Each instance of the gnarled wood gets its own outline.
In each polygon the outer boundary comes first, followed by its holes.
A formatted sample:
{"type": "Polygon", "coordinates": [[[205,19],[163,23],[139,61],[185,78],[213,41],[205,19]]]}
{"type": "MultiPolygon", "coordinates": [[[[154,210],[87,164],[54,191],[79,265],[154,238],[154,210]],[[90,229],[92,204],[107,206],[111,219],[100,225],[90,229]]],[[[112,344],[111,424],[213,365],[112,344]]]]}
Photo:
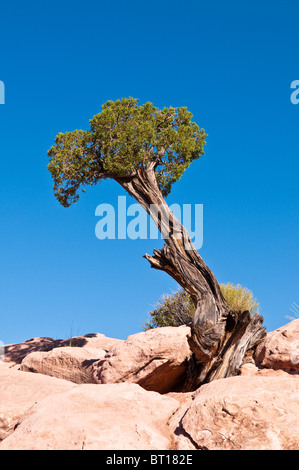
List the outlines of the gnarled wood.
{"type": "Polygon", "coordinates": [[[154,250],[154,256],[146,254],[145,257],[150,263],[153,268],[165,271],[177,281],[191,296],[196,306],[194,321],[196,325],[203,325],[207,322],[214,324],[221,318],[227,316],[230,310],[224,298],[217,280],[212,272],[204,262],[195,248],[186,229],[177,219],[171,211],[160,190],[153,166],[141,171],[130,177],[118,178],[117,180],[126,191],[137,200],[140,204],[153,219],[164,238],[165,244],[162,250],[154,250]]]}
{"type": "Polygon", "coordinates": [[[241,313],[230,313],[225,322],[220,322],[206,330],[193,326],[191,335],[189,339],[190,348],[194,352],[193,359],[192,370],[197,369],[200,373],[188,377],[185,386],[187,390],[192,390],[197,388],[200,384],[212,381],[218,379],[237,375],[243,362],[245,354],[252,355],[255,349],[266,334],[266,330],[263,326],[263,317],[257,314],[252,316],[246,311],[241,313]]]}
{"type": "Polygon", "coordinates": [[[186,382],[186,389],[193,389],[205,382],[237,374],[246,351],[254,348],[265,334],[265,330],[262,326],[263,318],[258,315],[252,316],[247,312],[236,313],[231,311],[224,298],[217,280],[213,273],[204,262],[194,246],[187,231],[170,210],[164,199],[155,176],[154,164],[146,169],[140,170],[133,175],[116,179],[127,192],[134,197],[153,219],[166,242],[161,250],[154,250],[154,255],[144,255],[154,269],[161,270],[167,273],[179,283],[191,296],[196,307],[192,328],[192,334],[189,341],[193,356],[188,371],[192,371],[186,382]]]}

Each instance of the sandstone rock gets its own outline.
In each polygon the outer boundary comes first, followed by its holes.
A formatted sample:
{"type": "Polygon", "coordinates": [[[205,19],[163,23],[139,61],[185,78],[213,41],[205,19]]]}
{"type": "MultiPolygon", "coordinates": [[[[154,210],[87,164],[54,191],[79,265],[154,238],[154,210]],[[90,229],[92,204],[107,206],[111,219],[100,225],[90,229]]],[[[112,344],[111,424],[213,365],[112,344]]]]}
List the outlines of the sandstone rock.
{"type": "Polygon", "coordinates": [[[24,358],[29,354],[34,351],[49,351],[55,347],[59,345],[59,340],[55,340],[51,338],[45,337],[38,337],[27,340],[23,343],[9,344],[4,346],[4,360],[10,367],[17,364],[20,364],[24,358]]]}
{"type": "Polygon", "coordinates": [[[85,383],[94,383],[92,365],[96,361],[105,356],[107,350],[83,347],[66,347],[55,348],[48,352],[32,352],[24,358],[21,364],[21,370],[42,374],[71,381],[78,384],[85,383]]]}
{"type": "Polygon", "coordinates": [[[83,348],[104,350],[108,351],[114,347],[124,342],[124,340],[108,337],[103,334],[99,333],[93,333],[91,334],[85,334],[87,335],[73,337],[66,340],[59,340],[59,347],[69,346],[72,347],[81,347],[83,348]]]}
{"type": "Polygon", "coordinates": [[[168,327],[155,329],[129,336],[126,341],[109,338],[99,334],[87,335],[66,340],[53,340],[49,338],[35,338],[19,345],[8,345],[8,365],[16,364],[28,372],[12,369],[0,363],[0,450],[70,449],[91,449],[128,450],[139,449],[162,450],[191,450],[202,449],[225,450],[279,450],[299,450],[299,401],[298,336],[299,322],[297,320],[269,334],[258,347],[255,356],[256,363],[247,363],[242,366],[240,376],[218,380],[202,386],[194,392],[182,393],[180,385],[184,379],[190,354],[187,338],[190,333],[189,327],[168,327]]]}
{"type": "Polygon", "coordinates": [[[174,414],[170,419],[168,424],[171,432],[172,436],[173,449],[178,450],[196,450],[198,449],[197,445],[193,441],[190,435],[187,434],[182,426],[182,420],[188,410],[191,406],[195,396],[196,396],[197,392],[192,392],[176,393],[171,392],[162,396],[169,396],[176,399],[180,405],[177,410],[174,414]]]}
{"type": "Polygon", "coordinates": [[[179,404],[175,399],[152,392],[148,392],[135,384],[91,385],[77,385],[67,391],[40,401],[33,408],[30,415],[19,425],[15,431],[0,444],[0,450],[78,450],[82,449],[91,450],[159,450],[172,448],[172,437],[167,424],[170,417],[176,410],[179,404]]]}
{"type": "Polygon", "coordinates": [[[162,393],[180,390],[180,385],[186,372],[187,362],[191,352],[188,344],[187,337],[190,333],[190,328],[186,326],[178,327],[167,327],[152,329],[129,336],[126,341],[118,345],[106,354],[105,358],[93,364],[95,382],[102,384],[126,382],[129,383],[137,383],[147,390],[156,391],[162,393]]]}
{"type": "Polygon", "coordinates": [[[65,340],[59,339],[56,340],[48,337],[38,337],[30,339],[22,343],[5,345],[4,361],[11,367],[17,364],[20,364],[26,356],[33,352],[41,351],[46,352],[50,351],[55,348],[62,347],[75,347],[104,350],[108,351],[115,346],[123,342],[123,340],[107,337],[103,334],[97,333],[92,334],[85,334],[87,335],[73,337],[65,340]]]}
{"type": "Polygon", "coordinates": [[[254,357],[259,367],[274,369],[281,369],[294,373],[299,373],[299,318],[272,332],[268,333],[266,337],[259,346],[258,346],[254,357]]]}
{"type": "Polygon", "coordinates": [[[249,377],[258,376],[268,377],[272,376],[279,377],[288,377],[292,376],[299,379],[299,374],[294,373],[292,372],[288,372],[284,370],[280,369],[274,369],[260,368],[255,365],[255,364],[250,363],[246,363],[244,364],[243,364],[240,370],[240,375],[249,377]]]}
{"type": "Polygon", "coordinates": [[[180,408],[170,421],[170,426],[179,441],[180,436],[185,440],[187,435],[195,448],[202,449],[225,450],[299,450],[299,381],[291,377],[242,377],[238,376],[214,381],[199,388],[191,405],[182,417],[180,408]],[[179,421],[180,426],[175,427],[179,421]]]}
{"type": "Polygon", "coordinates": [[[50,395],[58,394],[68,390],[75,385],[66,381],[35,374],[27,373],[10,369],[0,364],[0,440],[5,439],[24,418],[30,411],[36,402],[50,395]]]}

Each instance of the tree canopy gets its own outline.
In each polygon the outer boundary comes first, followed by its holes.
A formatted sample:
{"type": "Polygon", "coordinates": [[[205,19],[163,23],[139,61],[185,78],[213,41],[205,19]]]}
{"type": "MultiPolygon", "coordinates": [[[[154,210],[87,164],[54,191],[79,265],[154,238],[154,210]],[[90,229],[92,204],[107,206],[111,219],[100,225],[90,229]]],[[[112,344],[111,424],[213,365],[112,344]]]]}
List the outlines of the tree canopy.
{"type": "Polygon", "coordinates": [[[206,136],[205,131],[192,121],[192,114],[184,107],[175,108],[171,107],[160,110],[149,102],[138,106],[138,99],[129,97],[114,101],[108,101],[101,106],[101,112],[90,119],[90,130],[75,130],[71,132],[60,133],[56,136],[55,143],[48,152],[50,159],[48,168],[52,175],[54,182],[54,193],[59,202],[66,207],[78,201],[80,189],[84,191],[84,186],[95,184],[101,180],[108,178],[117,179],[134,177],[140,170],[145,170],[151,165],[155,170],[157,180],[163,196],[167,196],[171,190],[172,184],[176,182],[193,160],[204,154],[203,148],[206,136]]]}

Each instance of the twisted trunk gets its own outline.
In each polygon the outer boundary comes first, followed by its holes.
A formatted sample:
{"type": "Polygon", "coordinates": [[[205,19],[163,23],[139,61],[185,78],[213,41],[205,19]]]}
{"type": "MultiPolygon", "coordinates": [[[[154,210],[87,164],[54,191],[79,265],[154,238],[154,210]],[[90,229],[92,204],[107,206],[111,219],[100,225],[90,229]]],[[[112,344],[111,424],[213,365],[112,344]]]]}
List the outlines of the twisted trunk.
{"type": "Polygon", "coordinates": [[[134,197],[152,218],[160,231],[165,243],[161,250],[154,250],[153,257],[147,254],[144,256],[150,263],[153,268],[164,271],[172,277],[190,294],[196,307],[189,342],[193,355],[190,361],[189,375],[186,381],[185,388],[189,390],[196,388],[202,383],[228,376],[237,374],[246,352],[253,350],[265,334],[265,330],[262,326],[263,318],[257,314],[253,317],[247,312],[233,312],[227,304],[215,276],[203,260],[195,248],[186,229],[176,218],[165,201],[159,187],[155,173],[154,164],[129,177],[115,179],[130,195],[134,197]]]}

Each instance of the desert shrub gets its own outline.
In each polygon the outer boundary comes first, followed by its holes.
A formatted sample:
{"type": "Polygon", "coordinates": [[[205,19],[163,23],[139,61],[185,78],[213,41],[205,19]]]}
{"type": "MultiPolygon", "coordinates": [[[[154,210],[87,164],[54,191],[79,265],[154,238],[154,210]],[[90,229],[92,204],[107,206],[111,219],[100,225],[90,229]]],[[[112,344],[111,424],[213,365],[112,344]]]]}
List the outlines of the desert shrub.
{"type": "Polygon", "coordinates": [[[195,309],[194,304],[189,294],[185,290],[181,289],[171,294],[163,295],[161,299],[159,299],[153,311],[149,312],[150,317],[150,321],[145,323],[143,329],[146,330],[152,328],[168,326],[177,326],[190,323],[193,317],[195,309]]]}
{"type": "Polygon", "coordinates": [[[230,283],[225,284],[220,284],[221,289],[226,301],[233,311],[237,312],[241,312],[248,311],[252,314],[258,313],[259,309],[259,305],[258,301],[254,298],[253,293],[249,289],[238,284],[234,285],[230,283]]]}
{"type": "MultiPolygon", "coordinates": [[[[172,294],[164,295],[158,301],[153,311],[149,312],[150,320],[144,323],[143,330],[154,328],[168,326],[177,326],[191,323],[194,315],[195,309],[193,302],[189,294],[185,290],[181,289],[172,294]]],[[[252,314],[257,313],[259,309],[259,302],[253,297],[253,293],[248,289],[238,284],[234,285],[230,283],[220,285],[223,294],[229,306],[236,312],[242,312],[247,310],[252,314]]]]}

